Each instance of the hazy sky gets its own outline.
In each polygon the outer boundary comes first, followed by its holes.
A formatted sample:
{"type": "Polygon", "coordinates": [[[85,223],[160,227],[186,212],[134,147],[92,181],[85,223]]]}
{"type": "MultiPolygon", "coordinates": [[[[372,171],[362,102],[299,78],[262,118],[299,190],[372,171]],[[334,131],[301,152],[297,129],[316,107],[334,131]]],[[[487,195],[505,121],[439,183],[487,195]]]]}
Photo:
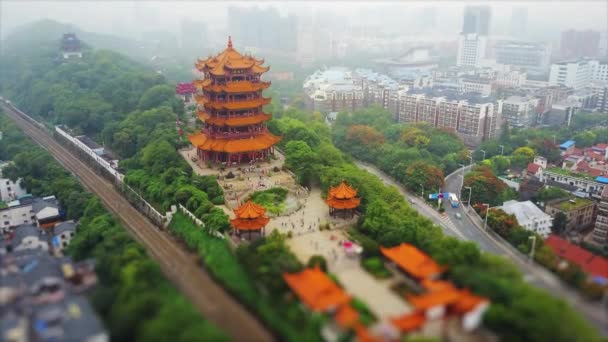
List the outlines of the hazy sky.
{"type": "MultiPolygon", "coordinates": [[[[433,7],[437,9],[437,20],[446,32],[457,34],[462,18],[462,9],[467,4],[484,4],[492,7],[492,26],[498,28],[495,32],[501,30],[510,20],[511,10],[515,7],[528,7],[528,31],[551,31],[556,37],[562,29],[590,29],[606,31],[608,23],[608,1],[586,1],[489,1],[483,2],[437,1],[432,2],[408,1],[369,2],[363,1],[338,1],[328,2],[300,1],[278,2],[271,1],[256,3],[261,7],[270,6],[276,7],[283,14],[295,14],[315,10],[319,13],[336,12],[349,17],[351,21],[378,25],[384,13],[394,18],[402,13],[405,18],[413,18],[413,12],[424,7],[433,7]]],[[[203,20],[213,27],[222,28],[226,26],[227,7],[236,5],[253,6],[255,2],[209,1],[194,2],[186,1],[112,1],[108,0],[95,2],[83,1],[54,1],[0,0],[0,35],[5,36],[7,32],[22,24],[45,18],[74,24],[85,30],[108,33],[131,33],[139,28],[164,30],[176,32],[182,19],[186,18],[203,20]]]]}

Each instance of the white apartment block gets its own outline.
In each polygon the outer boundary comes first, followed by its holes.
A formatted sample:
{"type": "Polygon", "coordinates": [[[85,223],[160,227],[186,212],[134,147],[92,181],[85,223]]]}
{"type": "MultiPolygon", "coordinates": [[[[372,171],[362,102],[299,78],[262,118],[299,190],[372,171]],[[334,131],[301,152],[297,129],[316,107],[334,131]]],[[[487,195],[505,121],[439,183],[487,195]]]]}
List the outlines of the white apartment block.
{"type": "Polygon", "coordinates": [[[530,201],[519,202],[515,200],[511,200],[503,203],[503,206],[499,207],[508,214],[515,216],[520,226],[529,231],[539,234],[541,237],[546,238],[551,232],[553,218],[549,215],[545,213],[533,203],[530,201]]]}
{"type": "Polygon", "coordinates": [[[589,60],[589,64],[591,76],[591,80],[595,81],[608,82],[608,60],[589,60]]]}
{"type": "Polygon", "coordinates": [[[485,97],[490,95],[492,90],[492,85],[490,79],[476,78],[459,78],[460,91],[464,93],[469,93],[478,94],[485,97]]]}
{"type": "Polygon", "coordinates": [[[512,127],[527,128],[534,125],[537,120],[537,116],[536,109],[540,100],[536,98],[530,98],[518,96],[511,96],[502,102],[502,116],[508,123],[512,127]]]}
{"type": "Polygon", "coordinates": [[[507,71],[501,71],[497,72],[495,78],[493,82],[494,86],[498,87],[511,88],[518,88],[524,86],[527,80],[527,73],[523,71],[515,70],[511,70],[507,71]]]}
{"type": "Polygon", "coordinates": [[[562,85],[576,89],[580,89],[586,87],[591,80],[591,72],[590,61],[582,59],[569,61],[552,64],[549,79],[549,85],[552,86],[562,85]]]}
{"type": "Polygon", "coordinates": [[[14,182],[7,178],[0,178],[0,200],[5,202],[9,202],[14,200],[28,193],[27,192],[26,189],[21,186],[21,178],[14,182]]]}
{"type": "Polygon", "coordinates": [[[425,122],[435,127],[449,130],[457,134],[469,145],[474,145],[490,138],[496,137],[499,126],[500,105],[492,102],[480,103],[476,103],[470,102],[464,99],[449,99],[444,96],[434,96],[430,95],[409,93],[406,91],[400,91],[398,96],[397,113],[398,122],[425,122]]]}
{"type": "Polygon", "coordinates": [[[457,59],[457,66],[463,66],[480,67],[483,58],[485,58],[486,52],[487,40],[487,36],[481,36],[477,34],[462,34],[460,35],[457,59]]]}

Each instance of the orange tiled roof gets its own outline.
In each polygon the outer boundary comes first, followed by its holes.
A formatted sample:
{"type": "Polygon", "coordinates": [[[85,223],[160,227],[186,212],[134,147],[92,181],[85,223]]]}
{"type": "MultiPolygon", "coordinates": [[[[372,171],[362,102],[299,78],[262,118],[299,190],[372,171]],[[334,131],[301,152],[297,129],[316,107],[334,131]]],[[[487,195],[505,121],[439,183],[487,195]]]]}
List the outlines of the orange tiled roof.
{"type": "Polygon", "coordinates": [[[358,198],[343,199],[343,200],[333,198],[329,198],[325,201],[329,206],[335,209],[353,209],[357,208],[360,204],[360,199],[358,198]]]}
{"type": "Polygon", "coordinates": [[[226,118],[219,117],[210,115],[209,113],[199,110],[197,116],[200,120],[212,125],[219,126],[226,126],[235,127],[252,125],[261,123],[267,121],[271,119],[271,114],[262,113],[251,116],[247,116],[226,118]]]}
{"type": "Polygon", "coordinates": [[[237,218],[246,219],[255,219],[261,217],[263,217],[266,211],[266,208],[251,201],[249,198],[246,203],[242,205],[238,208],[233,210],[237,218]]]}
{"type": "Polygon", "coordinates": [[[462,295],[460,291],[454,288],[450,289],[447,289],[425,293],[425,294],[414,296],[407,296],[407,299],[412,306],[417,310],[423,311],[439,305],[449,305],[458,301],[462,295]]]}
{"type": "Polygon", "coordinates": [[[414,277],[420,279],[429,278],[442,272],[443,268],[427,255],[412,245],[402,243],[401,245],[390,248],[381,247],[380,250],[387,258],[394,262],[405,271],[414,277]]]}
{"type": "Polygon", "coordinates": [[[349,305],[343,305],[337,312],[335,316],[336,321],[341,327],[345,328],[349,328],[353,326],[358,320],[359,316],[358,312],[349,305]]]}
{"type": "Polygon", "coordinates": [[[459,314],[463,314],[471,311],[475,309],[479,305],[485,303],[489,303],[487,298],[477,296],[473,294],[467,290],[460,290],[460,295],[456,302],[451,305],[450,310],[455,313],[459,314]]]}
{"type": "Polygon", "coordinates": [[[267,217],[260,217],[255,219],[244,219],[238,218],[230,220],[230,224],[234,227],[240,230],[258,230],[266,226],[271,219],[267,217]]]}
{"type": "Polygon", "coordinates": [[[421,284],[426,290],[431,292],[436,291],[440,291],[450,289],[455,289],[454,285],[450,282],[441,280],[437,280],[425,279],[423,280],[422,280],[421,284]]]}
{"type": "Polygon", "coordinates": [[[188,137],[193,145],[202,150],[233,153],[244,152],[248,152],[264,150],[271,147],[281,140],[281,137],[275,136],[269,133],[261,134],[250,138],[229,140],[231,139],[215,139],[209,137],[203,133],[198,133],[188,137]]]}
{"type": "Polygon", "coordinates": [[[354,198],[357,194],[357,190],[356,190],[348,185],[347,185],[345,180],[341,180],[343,181],[336,187],[331,187],[328,192],[328,197],[332,197],[338,199],[347,199],[354,198]]]}
{"type": "Polygon", "coordinates": [[[266,72],[269,68],[260,66],[265,61],[256,59],[251,56],[245,56],[241,54],[229,44],[227,48],[216,56],[213,56],[203,60],[198,59],[195,65],[198,70],[203,71],[207,70],[214,75],[225,75],[225,68],[232,69],[251,69],[253,72],[260,73],[266,72]]]}
{"type": "Polygon", "coordinates": [[[212,101],[207,99],[203,96],[197,95],[195,97],[197,104],[210,108],[221,110],[221,109],[234,110],[253,108],[257,108],[269,104],[271,101],[271,99],[262,97],[252,100],[244,101],[228,101],[224,102],[218,101],[212,101]]]}
{"type": "Polygon", "coordinates": [[[204,90],[217,93],[222,92],[230,93],[251,92],[267,89],[270,85],[270,82],[260,82],[242,81],[240,82],[231,82],[224,85],[213,85],[209,83],[207,84],[202,84],[201,86],[204,90]]]}
{"type": "Polygon", "coordinates": [[[325,311],[337,308],[348,303],[351,298],[339,286],[317,267],[315,268],[307,268],[297,273],[284,273],[283,277],[287,284],[304,303],[313,311],[325,311]]]}
{"type": "Polygon", "coordinates": [[[425,316],[423,312],[418,311],[410,314],[406,314],[397,318],[391,319],[392,324],[403,333],[418,330],[424,325],[425,321],[425,316]]]}

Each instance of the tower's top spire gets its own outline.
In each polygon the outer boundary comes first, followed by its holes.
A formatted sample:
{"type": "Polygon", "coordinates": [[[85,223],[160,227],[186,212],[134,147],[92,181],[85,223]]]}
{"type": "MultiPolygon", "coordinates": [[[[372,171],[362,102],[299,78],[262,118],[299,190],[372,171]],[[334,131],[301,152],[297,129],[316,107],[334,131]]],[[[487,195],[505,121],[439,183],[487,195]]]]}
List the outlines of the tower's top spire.
{"type": "Polygon", "coordinates": [[[229,36],[228,39],[227,47],[230,48],[234,47],[233,46],[232,43],[231,36],[229,36]]]}

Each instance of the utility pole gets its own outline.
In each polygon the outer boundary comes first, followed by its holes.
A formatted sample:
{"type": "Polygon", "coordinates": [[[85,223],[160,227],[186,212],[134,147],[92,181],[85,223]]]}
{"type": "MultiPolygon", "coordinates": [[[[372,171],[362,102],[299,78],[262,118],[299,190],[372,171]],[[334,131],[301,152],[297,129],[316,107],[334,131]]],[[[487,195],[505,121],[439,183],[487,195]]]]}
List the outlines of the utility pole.
{"type": "Polygon", "coordinates": [[[529,237],[532,241],[532,247],[530,253],[530,261],[533,261],[534,259],[535,249],[536,239],[536,235],[534,235],[529,237]]]}
{"type": "Polygon", "coordinates": [[[467,204],[467,205],[470,209],[470,204],[472,191],[472,187],[466,187],[464,188],[469,190],[469,194],[467,204]]]}
{"type": "Polygon", "coordinates": [[[489,215],[490,204],[485,203],[483,204],[486,208],[486,212],[485,214],[483,230],[486,230],[487,228],[487,219],[489,215]]]}
{"type": "Polygon", "coordinates": [[[424,201],[424,188],[423,184],[420,184],[420,185],[422,189],[422,198],[424,201]]]}

